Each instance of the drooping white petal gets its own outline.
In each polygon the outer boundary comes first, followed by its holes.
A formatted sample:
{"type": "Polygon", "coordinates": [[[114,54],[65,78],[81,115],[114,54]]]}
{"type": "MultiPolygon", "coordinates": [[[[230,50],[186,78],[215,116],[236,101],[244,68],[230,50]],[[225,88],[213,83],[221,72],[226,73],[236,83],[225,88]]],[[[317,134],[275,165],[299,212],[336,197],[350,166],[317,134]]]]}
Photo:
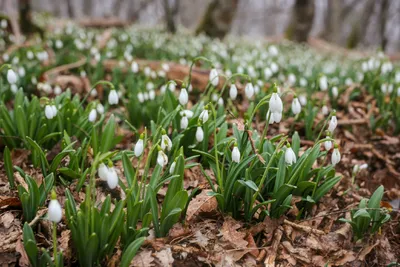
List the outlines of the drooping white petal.
{"type": "Polygon", "coordinates": [[[204,133],[202,127],[198,126],[196,132],[196,138],[197,142],[202,142],[204,138],[204,133]]]}
{"type": "Polygon", "coordinates": [[[188,126],[188,118],[185,116],[184,115],[181,119],[180,124],[181,129],[183,130],[187,128],[188,126]]]}
{"type": "Polygon", "coordinates": [[[50,105],[46,105],[45,108],[45,115],[47,119],[52,119],[53,117],[53,111],[50,105]]]}
{"type": "Polygon", "coordinates": [[[96,109],[92,109],[89,114],[88,118],[89,122],[93,122],[95,121],[97,117],[97,113],[96,109]]]}
{"type": "Polygon", "coordinates": [[[114,105],[118,104],[119,100],[119,97],[116,91],[117,90],[111,90],[108,96],[108,101],[110,105],[114,105]]]}
{"type": "Polygon", "coordinates": [[[13,84],[15,84],[17,81],[17,76],[15,72],[12,69],[8,69],[7,74],[7,79],[8,83],[13,84]]]}
{"type": "Polygon", "coordinates": [[[161,146],[162,150],[168,149],[166,150],[170,151],[172,147],[172,142],[169,137],[165,134],[163,134],[161,138],[161,146]]]}
{"type": "Polygon", "coordinates": [[[238,163],[240,162],[240,152],[237,146],[234,146],[234,147],[232,151],[232,161],[238,163]]]}
{"type": "Polygon", "coordinates": [[[59,202],[55,199],[52,200],[51,199],[48,208],[48,220],[49,220],[53,222],[58,223],[61,221],[62,217],[62,208],[59,202]]]}
{"type": "Polygon", "coordinates": [[[118,183],[118,176],[114,168],[115,167],[112,167],[108,169],[107,182],[108,185],[110,189],[113,189],[117,187],[118,183]]]}
{"type": "Polygon", "coordinates": [[[188,102],[188,94],[186,89],[184,88],[182,89],[181,90],[179,97],[179,101],[182,106],[186,105],[188,102]]]}
{"type": "Polygon", "coordinates": [[[203,110],[200,115],[199,118],[203,121],[201,122],[206,123],[208,120],[209,119],[208,110],[203,110]]]}
{"type": "Polygon", "coordinates": [[[336,116],[332,116],[330,122],[329,121],[329,126],[328,128],[329,132],[333,133],[337,126],[337,120],[336,116]]]}
{"type": "Polygon", "coordinates": [[[339,148],[335,148],[332,154],[332,156],[331,161],[333,165],[335,165],[340,162],[341,158],[341,155],[338,149],[339,148]]]}
{"type": "Polygon", "coordinates": [[[298,98],[294,98],[292,102],[292,106],[291,106],[293,114],[295,114],[295,115],[300,113],[301,111],[301,105],[298,98]]]}
{"type": "Polygon", "coordinates": [[[215,68],[211,70],[209,76],[210,83],[214,86],[217,86],[219,82],[219,79],[218,72],[215,68]]]}
{"type": "Polygon", "coordinates": [[[281,99],[277,93],[273,93],[270,100],[270,109],[272,113],[277,112],[282,113],[283,109],[283,104],[281,99]]]}
{"type": "Polygon", "coordinates": [[[235,84],[232,84],[230,87],[230,89],[229,94],[231,99],[234,100],[236,99],[238,93],[237,88],[235,84]]]}
{"type": "Polygon", "coordinates": [[[285,152],[285,162],[289,165],[293,165],[291,164],[296,163],[296,157],[294,152],[292,148],[290,147],[288,147],[285,152]]]}
{"type": "Polygon", "coordinates": [[[108,173],[108,167],[103,163],[102,162],[99,166],[98,171],[99,178],[104,181],[107,181],[108,173]]]}
{"type": "Polygon", "coordinates": [[[253,83],[247,83],[245,89],[245,93],[247,98],[249,99],[253,97],[254,93],[254,88],[252,84],[253,83]]]}
{"type": "Polygon", "coordinates": [[[144,143],[143,139],[139,139],[136,144],[134,150],[135,156],[138,157],[142,155],[144,148],[144,143]]]}
{"type": "Polygon", "coordinates": [[[170,174],[173,174],[175,169],[176,164],[175,160],[171,165],[169,171],[170,174]]]}

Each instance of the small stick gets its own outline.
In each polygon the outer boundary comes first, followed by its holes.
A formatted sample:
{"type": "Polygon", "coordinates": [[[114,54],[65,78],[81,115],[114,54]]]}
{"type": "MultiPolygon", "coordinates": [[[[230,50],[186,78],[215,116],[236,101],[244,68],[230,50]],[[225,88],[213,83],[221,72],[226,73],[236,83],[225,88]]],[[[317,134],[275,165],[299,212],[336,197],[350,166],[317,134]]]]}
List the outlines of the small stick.
{"type": "Polygon", "coordinates": [[[286,224],[291,226],[296,229],[301,230],[308,233],[312,233],[320,235],[324,235],[326,233],[322,231],[317,229],[312,228],[308,226],[300,225],[289,221],[285,219],[284,222],[286,224]]]}

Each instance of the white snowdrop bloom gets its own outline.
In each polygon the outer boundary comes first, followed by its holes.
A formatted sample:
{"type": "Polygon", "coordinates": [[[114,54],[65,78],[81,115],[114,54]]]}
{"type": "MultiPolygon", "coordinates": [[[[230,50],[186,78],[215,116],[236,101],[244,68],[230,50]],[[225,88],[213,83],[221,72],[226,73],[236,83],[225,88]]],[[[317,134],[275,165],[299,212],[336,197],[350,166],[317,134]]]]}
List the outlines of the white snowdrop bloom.
{"type": "Polygon", "coordinates": [[[267,119],[269,124],[278,123],[280,122],[282,117],[282,113],[278,112],[271,112],[269,109],[266,116],[266,120],[267,119]],[[269,121],[268,119],[269,117],[269,121]]]}
{"type": "Polygon", "coordinates": [[[218,100],[218,94],[217,93],[213,93],[212,96],[212,100],[213,102],[217,102],[218,100]]]}
{"type": "Polygon", "coordinates": [[[154,84],[152,82],[148,82],[146,85],[146,89],[149,90],[153,90],[154,88],[154,84]]]}
{"type": "Polygon", "coordinates": [[[232,150],[232,161],[238,163],[240,162],[240,152],[236,144],[235,144],[234,148],[232,150]]]}
{"type": "Polygon", "coordinates": [[[54,89],[54,94],[56,95],[60,95],[62,92],[62,90],[60,86],[58,85],[56,85],[54,89]]]}
{"type": "Polygon", "coordinates": [[[107,179],[107,183],[110,189],[113,189],[117,187],[118,183],[118,176],[114,167],[110,167],[108,170],[107,179]]]}
{"type": "Polygon", "coordinates": [[[393,92],[393,88],[394,88],[393,84],[389,84],[391,85],[388,85],[388,89],[387,90],[388,94],[391,94],[393,92]]]}
{"type": "Polygon", "coordinates": [[[10,87],[12,93],[16,94],[18,90],[18,86],[15,84],[11,84],[10,87]]]}
{"type": "Polygon", "coordinates": [[[53,114],[53,110],[51,106],[52,105],[46,105],[45,108],[45,115],[47,119],[51,119],[55,116],[53,114]]]}
{"type": "Polygon", "coordinates": [[[151,71],[150,76],[152,79],[158,78],[157,77],[157,73],[155,71],[151,71]]]}
{"type": "Polygon", "coordinates": [[[338,96],[338,89],[336,86],[332,88],[332,94],[334,98],[337,98],[338,96]]]}
{"type": "Polygon", "coordinates": [[[15,84],[17,82],[17,78],[18,78],[16,74],[12,69],[8,69],[7,74],[7,80],[9,84],[15,84]]]}
{"type": "Polygon", "coordinates": [[[144,137],[142,136],[140,136],[140,138],[137,142],[134,149],[135,156],[137,157],[141,156],[144,150],[144,139],[143,141],[144,137]]]}
{"type": "Polygon", "coordinates": [[[319,86],[322,91],[326,91],[328,88],[328,81],[326,76],[321,76],[319,80],[319,86]]]}
{"type": "Polygon", "coordinates": [[[14,57],[12,60],[12,64],[17,65],[19,62],[19,57],[14,57]]]}
{"type": "Polygon", "coordinates": [[[95,61],[98,62],[101,60],[101,55],[98,53],[97,52],[94,56],[95,61]]]}
{"type": "Polygon", "coordinates": [[[192,92],[193,90],[193,86],[190,84],[188,87],[188,92],[192,92]]]}
{"type": "Polygon", "coordinates": [[[202,127],[198,126],[196,132],[196,134],[195,134],[197,142],[202,142],[204,138],[204,133],[202,127]]]}
{"type": "MultiPolygon", "coordinates": [[[[325,141],[324,144],[325,149],[328,151],[332,148],[332,141],[325,141]]],[[[328,135],[327,138],[329,138],[328,135]]]]}
{"type": "Polygon", "coordinates": [[[368,167],[368,165],[369,164],[365,163],[361,165],[360,166],[360,170],[365,169],[369,168],[368,167]]]}
{"type": "Polygon", "coordinates": [[[89,122],[93,122],[95,121],[97,117],[97,113],[96,109],[92,109],[89,114],[88,118],[89,122]]]}
{"type": "Polygon", "coordinates": [[[171,165],[169,171],[170,174],[173,174],[175,170],[176,164],[175,160],[171,165]]]}
{"type": "Polygon", "coordinates": [[[253,89],[254,87],[254,93],[257,94],[259,93],[261,89],[260,88],[258,84],[254,85],[253,89]]]}
{"type": "Polygon", "coordinates": [[[297,115],[298,114],[301,112],[301,105],[298,98],[297,97],[293,99],[291,107],[292,109],[293,114],[297,115]]]}
{"type": "Polygon", "coordinates": [[[166,148],[169,152],[170,151],[172,147],[172,142],[168,136],[167,136],[165,132],[164,133],[161,138],[161,146],[162,150],[166,150],[166,148]]]}
{"type": "Polygon", "coordinates": [[[299,98],[299,100],[302,106],[305,106],[307,103],[307,97],[304,95],[300,95],[299,98]]]}
{"type": "Polygon", "coordinates": [[[325,105],[324,105],[321,110],[323,115],[325,116],[329,114],[329,110],[327,106],[325,105]]]}
{"type": "Polygon", "coordinates": [[[264,70],[264,75],[265,79],[267,79],[271,78],[271,77],[273,74],[270,68],[266,67],[264,70]]]}
{"type": "Polygon", "coordinates": [[[238,93],[237,88],[235,84],[233,84],[230,86],[229,95],[232,100],[235,100],[237,96],[238,93]]]}
{"type": "Polygon", "coordinates": [[[27,53],[27,57],[30,61],[31,60],[34,58],[34,53],[32,51],[28,51],[27,53]]]}
{"type": "Polygon", "coordinates": [[[137,62],[133,61],[131,64],[131,71],[134,73],[138,73],[139,69],[139,66],[137,62]]]}
{"type": "Polygon", "coordinates": [[[381,87],[381,91],[383,94],[387,94],[388,90],[388,85],[386,84],[382,84],[381,87]]]}
{"type": "Polygon", "coordinates": [[[353,84],[353,80],[349,77],[347,79],[346,77],[345,84],[347,86],[349,86],[353,84]]]}
{"type": "Polygon", "coordinates": [[[217,86],[219,82],[219,76],[218,71],[214,68],[212,69],[211,70],[209,75],[209,79],[210,83],[214,86],[217,86]]]}
{"type": "Polygon", "coordinates": [[[289,165],[293,165],[291,164],[296,163],[296,157],[294,152],[292,148],[291,147],[287,147],[285,153],[285,162],[289,165]]]}
{"type": "Polygon", "coordinates": [[[186,89],[184,88],[182,88],[179,96],[179,103],[183,106],[185,106],[188,102],[188,93],[186,89]]]}
{"type": "Polygon", "coordinates": [[[192,118],[194,114],[193,111],[189,110],[183,110],[181,111],[180,112],[180,116],[186,116],[188,119],[192,118]]]}
{"type": "Polygon", "coordinates": [[[337,126],[337,119],[335,115],[334,114],[331,118],[330,122],[329,123],[328,131],[331,133],[333,133],[337,126]]]}
{"type": "Polygon", "coordinates": [[[52,105],[51,108],[52,108],[53,116],[54,118],[57,114],[57,107],[54,105],[52,105]]]}
{"type": "Polygon", "coordinates": [[[118,94],[114,88],[113,90],[111,90],[108,96],[108,101],[110,105],[114,105],[118,104],[119,100],[119,98],[118,94]]]}
{"type": "Polygon", "coordinates": [[[245,94],[248,99],[251,99],[253,97],[254,93],[254,88],[252,83],[247,83],[245,89],[245,94]]]}
{"type": "Polygon", "coordinates": [[[228,68],[225,72],[225,74],[227,77],[231,77],[232,75],[232,71],[229,69],[228,68]]]}
{"type": "Polygon", "coordinates": [[[0,23],[0,25],[2,29],[6,29],[8,25],[8,23],[6,19],[2,19],[0,23]]]}
{"type": "Polygon", "coordinates": [[[91,55],[94,55],[98,53],[98,51],[97,47],[91,47],[90,52],[91,55]]]}
{"type": "Polygon", "coordinates": [[[271,69],[273,73],[277,73],[279,69],[279,66],[274,62],[272,62],[270,66],[271,69]]]}
{"type": "Polygon", "coordinates": [[[140,103],[143,103],[145,101],[144,96],[145,95],[141,92],[139,92],[137,96],[140,103]]]}
{"type": "Polygon", "coordinates": [[[400,87],[398,88],[397,89],[397,96],[400,97],[400,87]]]}
{"type": "Polygon", "coordinates": [[[36,83],[37,85],[37,78],[34,76],[32,76],[31,79],[31,83],[35,85],[36,83]]]}
{"type": "Polygon", "coordinates": [[[18,76],[20,77],[24,77],[26,73],[24,68],[23,67],[19,67],[18,70],[18,76]]]}
{"type": "Polygon", "coordinates": [[[171,69],[170,68],[169,64],[165,63],[162,64],[162,69],[166,72],[167,72],[171,69]]]}
{"type": "Polygon", "coordinates": [[[162,78],[166,77],[166,72],[163,70],[159,70],[157,73],[158,77],[162,77],[162,78]]]}
{"type": "Polygon", "coordinates": [[[145,76],[149,77],[151,74],[151,68],[147,66],[146,66],[143,71],[144,71],[145,76]]]}
{"type": "Polygon", "coordinates": [[[239,65],[237,68],[237,73],[243,74],[244,72],[244,67],[239,65]]]}
{"type": "Polygon", "coordinates": [[[362,62],[361,67],[361,68],[363,72],[367,72],[369,68],[368,65],[368,63],[366,62],[362,62]]]}
{"type": "Polygon", "coordinates": [[[273,93],[270,99],[270,104],[269,102],[270,110],[273,113],[277,112],[278,113],[282,113],[283,109],[283,104],[281,99],[278,93],[273,93]]]}
{"type": "Polygon", "coordinates": [[[4,53],[2,57],[4,62],[7,62],[9,59],[9,55],[6,53],[4,53]]]}
{"type": "Polygon", "coordinates": [[[247,70],[248,75],[253,78],[256,78],[257,76],[257,74],[253,66],[249,66],[247,70]]]}
{"type": "Polygon", "coordinates": [[[82,78],[86,77],[86,73],[83,69],[81,72],[80,70],[80,75],[82,78]]]}
{"type": "Polygon", "coordinates": [[[176,88],[176,86],[175,82],[172,82],[168,84],[168,89],[172,92],[174,92],[176,88]]]}
{"type": "Polygon", "coordinates": [[[165,94],[167,86],[167,84],[166,86],[165,84],[161,86],[160,89],[160,94],[163,94],[161,95],[165,94]]]}
{"type": "Polygon", "coordinates": [[[108,167],[103,163],[101,163],[98,168],[98,175],[101,180],[106,181],[107,181],[108,175],[108,167]]]}
{"type": "Polygon", "coordinates": [[[188,126],[188,119],[185,115],[185,112],[182,117],[180,122],[180,126],[182,130],[186,129],[188,126]]]}
{"type": "Polygon", "coordinates": [[[155,92],[155,90],[151,90],[150,92],[149,90],[149,98],[150,100],[154,100],[156,95],[155,92]]]}
{"type": "Polygon", "coordinates": [[[203,124],[207,122],[209,118],[208,110],[206,109],[204,109],[201,113],[199,117],[199,118],[202,122],[203,124]]]}
{"type": "Polygon", "coordinates": [[[63,42],[60,40],[56,40],[55,45],[57,49],[59,49],[63,47],[63,42]]]}
{"type": "Polygon", "coordinates": [[[303,77],[301,78],[300,78],[299,82],[301,87],[306,87],[308,83],[306,79],[303,77]]]}
{"type": "Polygon", "coordinates": [[[396,83],[400,83],[400,71],[398,71],[397,73],[396,71],[395,78],[396,83]]]}
{"type": "Polygon", "coordinates": [[[290,86],[291,86],[295,85],[296,81],[296,76],[292,73],[291,72],[288,76],[288,81],[290,86]]]}
{"type": "Polygon", "coordinates": [[[53,195],[52,198],[49,203],[47,216],[48,220],[53,222],[58,223],[61,221],[62,217],[62,208],[60,204],[56,198],[53,199],[53,195]]]}
{"type": "Polygon", "coordinates": [[[143,94],[144,98],[145,101],[149,100],[149,96],[148,92],[144,92],[143,94]]]}
{"type": "Polygon", "coordinates": [[[162,167],[163,167],[168,164],[168,159],[167,155],[163,152],[164,151],[160,149],[158,152],[157,161],[158,164],[162,167]]]}
{"type": "Polygon", "coordinates": [[[341,155],[337,147],[337,145],[335,145],[335,147],[333,151],[331,161],[333,165],[335,165],[340,162],[341,158],[341,155]]]}
{"type": "Polygon", "coordinates": [[[276,46],[272,45],[271,45],[268,50],[269,54],[272,56],[277,56],[279,52],[276,46]]]}
{"type": "Polygon", "coordinates": [[[99,102],[96,106],[96,109],[99,114],[103,114],[104,112],[104,106],[100,103],[99,102]]]}
{"type": "Polygon", "coordinates": [[[90,92],[90,94],[92,97],[96,97],[98,94],[97,90],[95,89],[97,88],[93,88],[90,92]]]}

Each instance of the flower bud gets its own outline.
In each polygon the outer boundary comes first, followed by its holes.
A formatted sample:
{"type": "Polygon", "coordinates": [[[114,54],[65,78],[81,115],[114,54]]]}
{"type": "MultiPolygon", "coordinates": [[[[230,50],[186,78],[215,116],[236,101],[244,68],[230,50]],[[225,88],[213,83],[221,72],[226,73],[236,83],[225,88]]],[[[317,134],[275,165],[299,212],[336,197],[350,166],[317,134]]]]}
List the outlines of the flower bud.
{"type": "Polygon", "coordinates": [[[298,97],[294,98],[292,102],[292,106],[291,106],[293,114],[297,115],[298,114],[301,112],[301,106],[298,98],[296,98],[298,97]]]}
{"type": "Polygon", "coordinates": [[[108,173],[108,167],[103,163],[101,163],[98,168],[98,174],[100,179],[104,181],[107,181],[108,173]]]}
{"type": "Polygon", "coordinates": [[[219,80],[218,71],[214,68],[210,71],[209,78],[210,82],[213,86],[217,86],[219,82],[219,80]]]}
{"type": "Polygon", "coordinates": [[[96,109],[92,109],[89,114],[88,118],[89,122],[93,122],[95,121],[97,116],[97,112],[96,109]]]}
{"type": "Polygon", "coordinates": [[[118,183],[118,176],[114,167],[112,167],[108,169],[107,179],[107,183],[110,189],[113,189],[117,187],[118,183]]]}
{"type": "Polygon", "coordinates": [[[17,81],[17,76],[15,72],[11,69],[8,69],[7,74],[7,80],[9,84],[15,84],[17,81]]]}
{"type": "Polygon", "coordinates": [[[245,94],[248,99],[252,98],[254,94],[254,88],[252,84],[253,83],[247,83],[245,89],[245,94]]]}
{"type": "Polygon", "coordinates": [[[335,165],[340,162],[341,158],[341,155],[338,149],[338,147],[336,144],[335,147],[333,151],[331,161],[333,165],[335,165]]]}
{"type": "Polygon", "coordinates": [[[184,88],[182,88],[179,96],[179,101],[182,106],[185,106],[188,102],[188,94],[186,89],[184,88]]]}
{"type": "Polygon", "coordinates": [[[229,95],[232,100],[235,100],[237,96],[238,93],[237,88],[235,84],[232,84],[230,87],[229,95]]]}
{"type": "Polygon", "coordinates": [[[240,152],[236,144],[235,144],[234,148],[232,150],[232,161],[238,163],[240,162],[240,152]]]}
{"type": "Polygon", "coordinates": [[[49,204],[48,209],[48,220],[52,221],[53,222],[58,223],[61,221],[62,217],[62,208],[56,197],[55,191],[53,190],[49,204]]]}
{"type": "Polygon", "coordinates": [[[119,100],[119,97],[115,89],[111,90],[108,96],[108,101],[110,105],[114,105],[118,104],[119,100]]]}
{"type": "Polygon", "coordinates": [[[198,126],[196,132],[196,134],[195,134],[197,142],[202,142],[204,138],[204,133],[202,127],[198,126]]]}
{"type": "Polygon", "coordinates": [[[291,164],[296,163],[296,158],[295,154],[293,150],[290,146],[288,146],[285,152],[285,162],[289,165],[293,165],[291,164]]]}

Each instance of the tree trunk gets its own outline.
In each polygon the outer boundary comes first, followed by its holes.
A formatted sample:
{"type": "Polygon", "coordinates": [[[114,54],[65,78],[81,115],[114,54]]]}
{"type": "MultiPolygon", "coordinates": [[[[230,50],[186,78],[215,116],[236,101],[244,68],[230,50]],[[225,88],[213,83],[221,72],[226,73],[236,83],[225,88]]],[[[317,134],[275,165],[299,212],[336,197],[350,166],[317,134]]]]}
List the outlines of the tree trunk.
{"type": "Polygon", "coordinates": [[[238,0],[212,0],[207,9],[201,21],[196,30],[196,35],[203,32],[207,35],[211,37],[223,38],[230,30],[233,19],[236,13],[237,8],[238,4],[238,0]]]}
{"type": "Polygon", "coordinates": [[[165,21],[168,32],[175,33],[176,31],[175,16],[177,15],[179,8],[179,0],[175,0],[175,2],[173,8],[171,8],[169,1],[170,0],[165,0],[163,1],[164,15],[165,21]]]}
{"type": "Polygon", "coordinates": [[[310,31],[312,27],[313,20],[314,14],[314,0],[297,0],[294,6],[293,11],[292,20],[287,30],[287,37],[293,41],[302,42],[306,42],[310,31]]]}

